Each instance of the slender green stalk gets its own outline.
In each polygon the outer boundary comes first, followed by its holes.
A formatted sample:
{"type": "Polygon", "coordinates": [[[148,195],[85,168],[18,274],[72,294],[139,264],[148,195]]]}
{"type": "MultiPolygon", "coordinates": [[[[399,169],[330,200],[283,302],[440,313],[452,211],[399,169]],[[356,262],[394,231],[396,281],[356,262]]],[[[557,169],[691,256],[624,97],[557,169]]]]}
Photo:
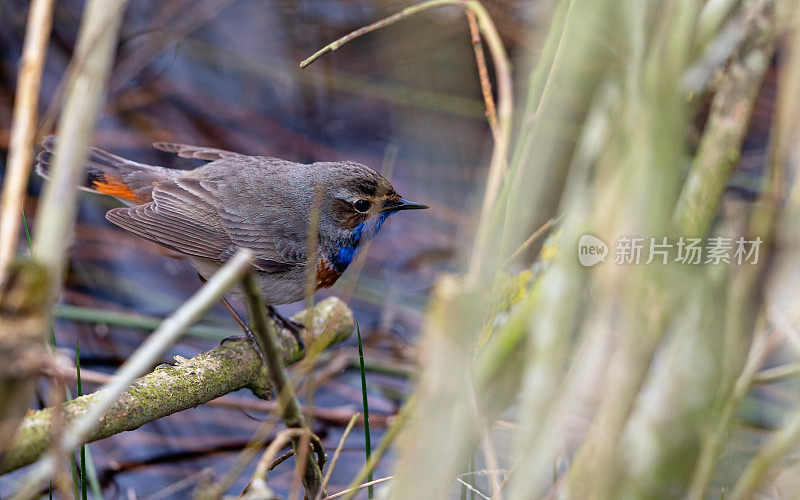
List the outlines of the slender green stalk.
{"type": "MultiPolygon", "coordinates": [[[[54,313],[55,318],[91,323],[94,323],[153,331],[163,322],[164,318],[149,316],[133,313],[129,313],[63,304],[55,306],[54,313]]],[[[195,325],[183,334],[203,339],[218,340],[241,334],[241,330],[231,328],[217,327],[209,325],[195,325]]]]}
{"type": "Polygon", "coordinates": [[[372,472],[389,448],[394,442],[403,426],[407,423],[409,415],[413,409],[415,400],[413,394],[399,412],[383,436],[375,451],[348,486],[345,491],[349,492],[344,496],[344,500],[351,500],[357,491],[356,488],[364,482],[367,477],[372,472]]]}
{"type": "Polygon", "coordinates": [[[26,237],[27,243],[31,257],[33,257],[32,243],[31,238],[30,231],[27,222],[25,214],[23,208],[22,213],[22,218],[26,237]]]}
{"type": "MultiPolygon", "coordinates": [[[[364,418],[365,457],[368,463],[371,456],[371,440],[369,422],[369,408],[366,381],[366,376],[365,367],[360,329],[358,322],[356,322],[360,371],[362,394],[362,403],[364,418]]],[[[368,498],[373,499],[373,485],[368,486],[368,498]]],[[[367,477],[367,482],[371,482],[373,478],[371,470],[367,477]]]]}
{"type": "Polygon", "coordinates": [[[85,464],[87,477],[89,486],[95,499],[100,500],[104,498],[102,491],[91,451],[88,446],[84,446],[85,450],[86,458],[85,464]]]}

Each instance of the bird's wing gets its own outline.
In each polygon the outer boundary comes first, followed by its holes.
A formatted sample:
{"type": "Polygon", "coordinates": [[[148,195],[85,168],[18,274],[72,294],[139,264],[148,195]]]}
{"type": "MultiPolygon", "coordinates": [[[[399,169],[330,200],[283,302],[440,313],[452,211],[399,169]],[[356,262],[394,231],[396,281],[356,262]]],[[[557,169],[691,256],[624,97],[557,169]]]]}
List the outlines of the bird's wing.
{"type": "Polygon", "coordinates": [[[255,251],[254,267],[266,272],[280,272],[293,268],[295,264],[270,258],[275,252],[265,252],[228,233],[219,212],[220,198],[217,184],[212,181],[184,177],[160,182],[153,190],[153,201],[136,207],[112,209],[105,215],[109,221],[144,239],[186,255],[225,262],[240,248],[245,247],[255,251]]]}
{"type": "Polygon", "coordinates": [[[194,159],[213,161],[223,158],[246,156],[238,153],[221,149],[207,147],[187,145],[178,143],[160,142],[156,142],[152,146],[161,151],[173,153],[180,157],[194,159]]]}
{"type": "Polygon", "coordinates": [[[153,201],[140,206],[113,209],[106,213],[106,218],[113,223],[145,239],[181,253],[193,256],[211,259],[219,259],[232,243],[216,215],[216,187],[211,183],[205,183],[192,179],[179,178],[162,182],[156,185],[153,190],[153,201]]]}
{"type": "Polygon", "coordinates": [[[291,229],[298,227],[306,227],[290,212],[273,209],[263,209],[254,214],[251,207],[247,207],[239,203],[229,201],[220,205],[219,214],[227,233],[235,245],[251,249],[258,259],[272,263],[266,265],[262,263],[260,266],[269,267],[279,263],[283,266],[293,267],[305,264],[306,258],[306,244],[307,236],[306,231],[301,232],[291,229]]]}

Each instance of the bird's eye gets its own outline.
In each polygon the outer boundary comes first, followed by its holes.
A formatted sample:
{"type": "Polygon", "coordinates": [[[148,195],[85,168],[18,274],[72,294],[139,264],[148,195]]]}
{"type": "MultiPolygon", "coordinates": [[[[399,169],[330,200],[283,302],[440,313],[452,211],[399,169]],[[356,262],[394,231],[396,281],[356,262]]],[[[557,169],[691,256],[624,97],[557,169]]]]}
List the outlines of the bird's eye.
{"type": "Polygon", "coordinates": [[[353,206],[359,212],[364,213],[368,211],[370,209],[371,205],[370,201],[365,199],[360,199],[356,201],[355,202],[353,206]]]}

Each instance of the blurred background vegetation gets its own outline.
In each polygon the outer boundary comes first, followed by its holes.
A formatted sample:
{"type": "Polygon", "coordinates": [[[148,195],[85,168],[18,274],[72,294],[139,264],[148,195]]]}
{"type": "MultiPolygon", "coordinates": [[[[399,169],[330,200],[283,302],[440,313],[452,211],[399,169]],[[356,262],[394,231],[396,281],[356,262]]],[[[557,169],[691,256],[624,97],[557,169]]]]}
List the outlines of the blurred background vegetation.
{"type": "MultiPolygon", "coordinates": [[[[493,165],[505,173],[499,196],[478,218],[491,160],[504,135],[490,132],[464,11],[454,7],[434,9],[355,40],[302,70],[297,63],[333,39],[408,6],[398,1],[171,1],[128,4],[94,145],[139,161],[181,169],[195,164],[149,148],[152,141],[175,141],[302,161],[357,160],[382,171],[402,194],[433,209],[391,221],[368,252],[329,293],[343,297],[354,310],[363,334],[373,448],[390,445],[373,470],[373,478],[394,477],[374,491],[392,498],[714,498],[796,498],[800,490],[798,386],[798,204],[800,41],[796,33],[799,11],[790,0],[541,0],[484,2],[511,59],[515,98],[508,153],[493,165]],[[679,264],[616,264],[613,243],[624,237],[724,237],[763,241],[757,264],[679,264]],[[605,263],[586,269],[577,260],[578,239],[593,233],[612,248],[605,263]]],[[[148,333],[123,312],[164,318],[199,286],[188,264],[109,226],[102,216],[114,201],[82,195],[66,287],[55,313],[58,348],[70,358],[79,340],[84,393],[115,370],[148,333]]],[[[270,409],[244,391],[90,445],[101,486],[106,497],[186,498],[205,476],[227,472],[270,409]]],[[[332,451],[352,414],[363,409],[355,341],[326,353],[317,367],[314,430],[332,451]]],[[[42,89],[43,128],[49,127],[60,106],[58,85],[74,48],[82,3],[57,2],[42,89]]],[[[6,146],[28,2],[0,2],[1,139],[6,146]]],[[[352,433],[330,481],[331,493],[365,480],[363,432],[352,433]]],[[[237,332],[221,308],[170,353],[188,357],[237,332]]],[[[269,486],[283,498],[290,492],[295,467],[290,459],[269,474],[269,486]]],[[[7,495],[25,470],[0,477],[0,494],[7,495]]],[[[34,227],[37,178],[31,182],[26,214],[34,227]]],[[[227,491],[238,496],[250,479],[252,464],[227,491]]],[[[495,84],[501,65],[489,58],[489,74],[495,84]]]]}

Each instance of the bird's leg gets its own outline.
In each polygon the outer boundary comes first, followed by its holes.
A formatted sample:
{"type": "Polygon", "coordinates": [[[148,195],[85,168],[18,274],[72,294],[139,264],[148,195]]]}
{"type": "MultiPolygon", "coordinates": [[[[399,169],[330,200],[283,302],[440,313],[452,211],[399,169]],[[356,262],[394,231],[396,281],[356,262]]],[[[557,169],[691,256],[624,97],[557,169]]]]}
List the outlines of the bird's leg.
{"type": "Polygon", "coordinates": [[[282,327],[290,331],[295,338],[301,351],[305,351],[305,346],[302,339],[301,330],[306,327],[301,323],[286,318],[279,314],[273,306],[267,305],[267,310],[271,318],[282,327]]]}
{"type": "MultiPolygon", "coordinates": [[[[266,364],[266,359],[260,348],[255,335],[244,320],[233,307],[224,295],[220,300],[220,302],[223,307],[244,332],[246,337],[250,342],[254,349],[258,354],[263,364],[266,364]]],[[[229,341],[240,339],[242,337],[229,337],[222,340],[222,344],[229,341]]],[[[206,279],[198,273],[198,276],[202,283],[206,283],[206,279]]]]}

